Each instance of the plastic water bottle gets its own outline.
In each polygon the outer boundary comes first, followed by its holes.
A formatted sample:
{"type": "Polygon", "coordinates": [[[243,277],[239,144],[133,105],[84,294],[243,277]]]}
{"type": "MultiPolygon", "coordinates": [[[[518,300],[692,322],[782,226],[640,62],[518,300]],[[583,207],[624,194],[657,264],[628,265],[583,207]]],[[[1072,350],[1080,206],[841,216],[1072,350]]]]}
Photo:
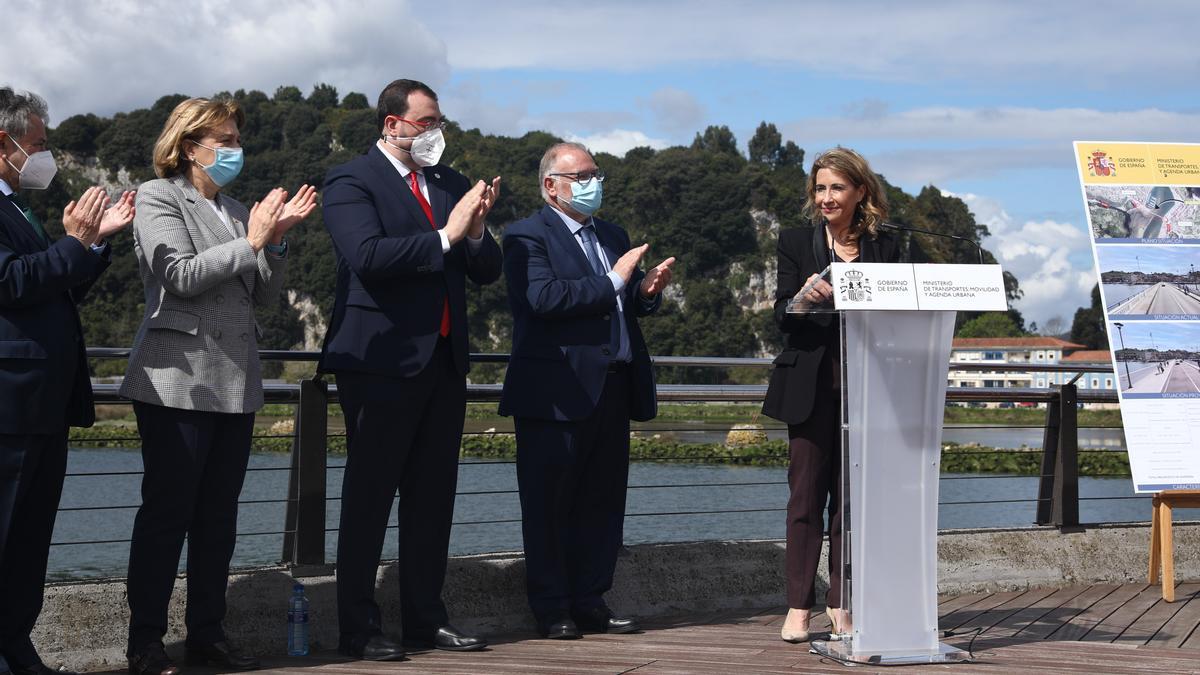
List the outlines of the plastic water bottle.
{"type": "Polygon", "coordinates": [[[309,645],[308,641],[309,601],[305,596],[303,584],[296,583],[293,588],[293,593],[289,601],[288,612],[288,645],[287,652],[289,656],[305,656],[309,654],[309,645]]]}

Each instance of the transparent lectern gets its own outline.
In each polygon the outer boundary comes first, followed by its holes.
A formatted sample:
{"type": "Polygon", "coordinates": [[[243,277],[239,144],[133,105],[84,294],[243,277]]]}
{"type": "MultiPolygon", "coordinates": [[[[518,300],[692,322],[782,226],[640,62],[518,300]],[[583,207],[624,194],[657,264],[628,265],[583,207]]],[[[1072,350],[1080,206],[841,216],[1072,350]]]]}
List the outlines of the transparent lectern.
{"type": "MultiPolygon", "coordinates": [[[[849,664],[893,664],[967,661],[968,653],[939,642],[937,603],[937,523],[941,441],[946,389],[956,310],[919,308],[917,289],[946,287],[925,283],[918,269],[930,265],[834,264],[836,308],[816,308],[795,304],[788,311],[796,314],[833,313],[840,322],[842,341],[842,404],[843,604],[851,609],[853,630],[845,639],[812,642],[812,650],[849,664]],[[912,304],[888,302],[885,291],[900,282],[882,281],[881,267],[907,273],[912,304]],[[865,275],[876,278],[876,293],[863,292],[865,275]],[[863,309],[877,300],[888,309],[863,309]]],[[[942,289],[931,293],[927,305],[957,305],[965,298],[942,289]]]]}

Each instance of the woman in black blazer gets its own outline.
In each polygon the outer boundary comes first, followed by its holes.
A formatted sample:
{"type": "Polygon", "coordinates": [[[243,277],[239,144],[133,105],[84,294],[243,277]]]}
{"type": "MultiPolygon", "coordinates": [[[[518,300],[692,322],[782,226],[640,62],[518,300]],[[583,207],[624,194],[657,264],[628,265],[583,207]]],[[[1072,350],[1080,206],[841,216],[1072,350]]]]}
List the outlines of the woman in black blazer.
{"type": "Polygon", "coordinates": [[[786,335],[786,349],[775,359],[762,412],[788,424],[790,458],[788,473],[790,492],[787,511],[786,554],[787,601],[790,609],[780,634],[789,643],[808,640],[809,613],[815,602],[815,578],[824,532],[824,511],[829,510],[829,566],[830,588],[825,602],[835,637],[851,632],[849,610],[841,607],[841,472],[840,413],[841,391],[840,328],[835,314],[787,314],[787,304],[811,283],[802,300],[811,307],[832,307],[834,288],[820,275],[831,262],[899,262],[897,239],[878,230],[887,217],[886,197],[879,182],[864,158],[854,151],[838,147],[817,157],[808,178],[805,212],[814,226],[782,230],[779,237],[775,320],[786,335]]]}

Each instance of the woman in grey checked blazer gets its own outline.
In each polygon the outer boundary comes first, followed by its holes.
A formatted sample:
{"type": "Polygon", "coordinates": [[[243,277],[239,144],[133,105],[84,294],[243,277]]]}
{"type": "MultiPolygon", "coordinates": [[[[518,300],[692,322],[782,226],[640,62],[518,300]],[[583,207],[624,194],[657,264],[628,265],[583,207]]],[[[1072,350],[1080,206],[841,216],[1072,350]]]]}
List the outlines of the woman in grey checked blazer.
{"type": "Polygon", "coordinates": [[[242,162],[239,131],[245,115],[232,100],[186,99],[173,110],[153,150],[157,178],[139,187],[134,228],[135,248],[145,292],[145,316],[135,339],[121,393],[134,401],[144,462],[141,505],[133,529],[128,576],[128,596],[131,613],[128,656],[133,675],[172,675],[178,670],[162,649],[169,602],[185,536],[189,545],[187,561],[186,653],[188,662],[238,670],[258,668],[258,661],[231,644],[222,630],[229,565],[235,542],[238,500],[248,461],[254,415],[263,403],[254,306],[273,302],[281,289],[288,253],[282,236],[315,209],[315,189],[304,185],[289,202],[285,191],[277,187],[250,209],[219,192],[239,173],[242,162]]]}

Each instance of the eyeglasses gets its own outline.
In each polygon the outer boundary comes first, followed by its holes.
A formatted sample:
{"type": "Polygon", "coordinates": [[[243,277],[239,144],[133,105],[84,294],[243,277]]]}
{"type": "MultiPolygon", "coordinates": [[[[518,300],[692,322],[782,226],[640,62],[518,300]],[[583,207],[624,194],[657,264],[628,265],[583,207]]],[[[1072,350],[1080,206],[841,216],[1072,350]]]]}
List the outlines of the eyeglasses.
{"type": "Polygon", "coordinates": [[[445,121],[441,119],[433,121],[415,121],[397,117],[396,119],[414,126],[422,130],[422,132],[438,129],[445,129],[445,121]]]}
{"type": "Polygon", "coordinates": [[[563,177],[582,185],[594,178],[599,182],[605,181],[605,174],[603,170],[598,169],[594,171],[549,173],[548,176],[555,177],[563,177]]]}

